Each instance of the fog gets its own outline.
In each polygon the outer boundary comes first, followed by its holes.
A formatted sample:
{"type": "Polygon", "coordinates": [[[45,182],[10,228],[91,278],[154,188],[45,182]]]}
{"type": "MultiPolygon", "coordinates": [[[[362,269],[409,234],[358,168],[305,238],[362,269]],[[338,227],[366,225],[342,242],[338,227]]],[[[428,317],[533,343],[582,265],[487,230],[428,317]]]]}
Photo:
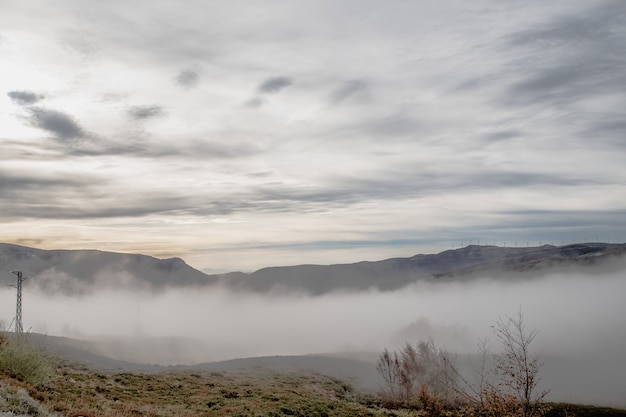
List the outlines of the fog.
{"type": "MultiPolygon", "coordinates": [[[[336,293],[316,297],[297,295],[264,295],[236,292],[217,287],[178,289],[161,292],[114,290],[110,289],[79,297],[44,295],[26,282],[23,298],[23,321],[25,329],[51,335],[91,340],[103,340],[100,344],[101,352],[114,357],[137,362],[166,364],[193,363],[266,355],[292,355],[333,352],[378,352],[385,348],[396,349],[408,341],[415,342],[432,337],[438,345],[460,354],[476,352],[478,343],[487,336],[490,340],[490,349],[496,351],[498,347],[490,328],[500,317],[513,316],[522,308],[527,328],[536,328],[539,332],[532,348],[546,361],[544,384],[552,389],[554,398],[568,401],[601,403],[626,406],[626,363],[622,356],[626,349],[626,304],[622,301],[626,290],[626,278],[622,272],[595,276],[563,274],[532,280],[505,283],[487,279],[461,283],[419,283],[394,292],[336,293]],[[167,338],[167,343],[159,343],[153,338],[167,338]]],[[[8,287],[0,291],[0,318],[8,325],[15,312],[15,290],[8,287]]]]}

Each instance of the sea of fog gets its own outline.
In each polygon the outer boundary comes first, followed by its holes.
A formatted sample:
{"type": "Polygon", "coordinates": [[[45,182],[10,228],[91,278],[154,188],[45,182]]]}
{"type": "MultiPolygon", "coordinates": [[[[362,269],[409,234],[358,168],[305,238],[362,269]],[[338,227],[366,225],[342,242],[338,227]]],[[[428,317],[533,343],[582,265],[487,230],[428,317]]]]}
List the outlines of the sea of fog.
{"type": "MultiPolygon", "coordinates": [[[[476,352],[481,341],[488,337],[490,350],[497,351],[498,346],[491,328],[500,317],[514,316],[522,309],[526,326],[539,331],[532,348],[545,359],[544,385],[551,388],[553,399],[568,401],[601,403],[626,407],[626,302],[626,273],[614,273],[591,276],[569,273],[523,281],[507,282],[486,279],[460,283],[420,283],[392,292],[333,293],[321,296],[275,294],[265,295],[233,291],[218,287],[178,289],[161,292],[132,291],[122,288],[102,290],[81,297],[43,294],[25,283],[23,299],[23,321],[25,329],[51,335],[93,340],[103,339],[102,352],[116,358],[138,362],[169,364],[206,362],[253,356],[292,355],[334,352],[379,352],[385,348],[396,349],[407,343],[432,338],[438,346],[463,354],[476,352]],[[150,350],[151,343],[138,342],[166,337],[171,342],[165,352],[161,347],[150,350]],[[118,350],[112,340],[125,341],[118,350]]],[[[15,314],[15,289],[7,287],[0,290],[0,317],[7,328],[15,314]]]]}

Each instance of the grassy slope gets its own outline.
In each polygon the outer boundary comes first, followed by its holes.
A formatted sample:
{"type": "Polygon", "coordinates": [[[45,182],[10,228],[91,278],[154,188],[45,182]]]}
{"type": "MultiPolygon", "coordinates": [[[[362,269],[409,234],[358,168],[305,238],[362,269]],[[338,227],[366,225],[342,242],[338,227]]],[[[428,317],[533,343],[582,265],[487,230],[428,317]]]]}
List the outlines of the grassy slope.
{"type": "Polygon", "coordinates": [[[96,373],[84,369],[80,370],[65,366],[59,369],[46,384],[40,387],[34,387],[4,378],[5,382],[25,388],[31,396],[52,413],[64,416],[281,416],[381,416],[390,415],[387,411],[368,407],[359,402],[348,385],[337,379],[319,375],[303,375],[265,371],[256,371],[252,373],[235,373],[165,372],[157,374],[135,374],[131,373],[111,374],[96,373]]]}
{"type": "MultiPolygon", "coordinates": [[[[0,400],[4,391],[5,405],[0,401],[0,411],[14,411],[34,416],[122,416],[316,416],[394,416],[425,415],[413,410],[386,410],[378,407],[375,401],[369,401],[352,391],[351,387],[337,378],[311,374],[282,373],[260,369],[233,373],[183,371],[148,374],[129,373],[105,374],[67,365],[58,368],[42,386],[36,387],[0,375],[0,400]],[[12,399],[7,393],[18,393],[23,399],[27,395],[32,403],[26,406],[24,401],[12,399]],[[17,404],[17,408],[11,408],[11,404],[17,404]]],[[[570,417],[605,416],[626,417],[626,410],[555,403],[549,417],[565,416],[570,417]]]]}

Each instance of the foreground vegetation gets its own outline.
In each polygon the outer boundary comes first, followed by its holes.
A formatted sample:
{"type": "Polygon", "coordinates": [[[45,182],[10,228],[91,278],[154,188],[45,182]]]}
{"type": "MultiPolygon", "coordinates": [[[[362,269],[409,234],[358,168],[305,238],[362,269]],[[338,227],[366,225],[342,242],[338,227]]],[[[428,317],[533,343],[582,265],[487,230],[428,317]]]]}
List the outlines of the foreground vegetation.
{"type": "MultiPolygon", "coordinates": [[[[301,417],[366,416],[370,417],[449,416],[510,416],[510,409],[482,408],[476,406],[447,403],[435,394],[441,387],[424,385],[418,390],[415,398],[418,403],[396,404],[391,408],[384,397],[356,393],[349,384],[336,378],[314,374],[281,373],[264,370],[234,373],[198,372],[164,372],[156,374],[116,373],[101,373],[52,359],[26,337],[8,339],[0,334],[0,416],[4,417],[8,415],[85,417],[192,416],[233,416],[268,417],[291,416],[301,417]]],[[[542,411],[546,417],[626,416],[626,411],[564,404],[542,404],[542,411]]]]}

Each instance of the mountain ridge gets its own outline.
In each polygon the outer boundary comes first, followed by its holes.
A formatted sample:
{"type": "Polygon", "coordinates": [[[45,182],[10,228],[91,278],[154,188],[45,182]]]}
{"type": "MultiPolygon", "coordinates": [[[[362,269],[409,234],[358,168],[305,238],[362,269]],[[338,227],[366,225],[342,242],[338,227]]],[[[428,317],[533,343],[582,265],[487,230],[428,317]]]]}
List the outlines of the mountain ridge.
{"type": "Polygon", "coordinates": [[[7,266],[12,270],[21,270],[27,276],[37,279],[37,284],[43,291],[59,292],[74,294],[87,292],[91,287],[111,287],[120,286],[158,290],[170,287],[215,284],[215,279],[189,266],[180,258],[159,259],[148,255],[119,253],[91,249],[81,250],[46,250],[5,243],[0,243],[0,265],[7,266]]]}
{"type": "MultiPolygon", "coordinates": [[[[313,295],[320,295],[335,291],[366,291],[371,290],[392,291],[419,281],[438,282],[473,279],[479,276],[531,276],[566,268],[592,267],[606,263],[613,259],[626,260],[626,243],[591,243],[558,246],[546,245],[535,247],[501,247],[489,245],[471,245],[434,254],[418,254],[411,257],[398,257],[375,261],[363,261],[347,264],[278,266],[263,268],[251,273],[235,272],[219,274],[206,274],[188,265],[180,258],[159,259],[148,255],[119,253],[96,250],[45,250],[0,242],[0,266],[23,271],[25,275],[35,278],[38,286],[45,291],[78,294],[101,288],[122,287],[151,290],[205,286],[221,286],[231,290],[263,293],[274,292],[298,292],[313,295]]],[[[611,267],[621,269],[625,263],[611,267]]]]}
{"type": "Polygon", "coordinates": [[[492,276],[503,273],[514,275],[547,273],[557,268],[591,266],[626,255],[626,244],[592,243],[582,243],[562,246],[546,245],[538,247],[510,248],[487,245],[470,245],[463,248],[447,250],[436,254],[420,254],[405,258],[397,257],[379,261],[363,261],[350,264],[285,266],[264,268],[252,273],[246,274],[240,272],[217,275],[223,281],[228,281],[231,287],[261,292],[282,291],[292,288],[305,288],[308,294],[319,295],[332,291],[345,290],[366,291],[372,289],[383,291],[391,291],[419,281],[427,281],[431,282],[472,279],[477,273],[492,276]]]}

